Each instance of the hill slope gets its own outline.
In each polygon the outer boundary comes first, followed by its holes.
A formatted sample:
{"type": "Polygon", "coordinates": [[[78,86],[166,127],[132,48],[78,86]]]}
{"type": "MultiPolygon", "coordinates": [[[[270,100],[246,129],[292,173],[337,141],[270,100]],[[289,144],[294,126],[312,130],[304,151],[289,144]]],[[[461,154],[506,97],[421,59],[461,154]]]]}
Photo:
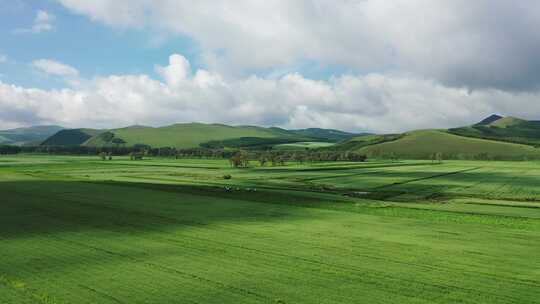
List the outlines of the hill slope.
{"type": "Polygon", "coordinates": [[[488,123],[479,123],[471,126],[458,128],[449,129],[449,132],[457,135],[478,138],[490,139],[494,140],[532,145],[536,146],[540,144],[540,121],[529,121],[513,117],[499,117],[501,118],[493,120],[488,123]]]}
{"type": "Polygon", "coordinates": [[[364,134],[356,134],[342,131],[333,129],[309,128],[307,129],[303,129],[293,130],[289,131],[302,136],[309,137],[315,139],[324,141],[337,142],[345,140],[361,135],[366,135],[364,134]]]}
{"type": "Polygon", "coordinates": [[[505,117],[495,114],[493,114],[476,124],[479,125],[488,125],[494,122],[503,118],[505,117]]]}
{"type": "Polygon", "coordinates": [[[103,130],[91,129],[66,129],[58,132],[45,140],[41,145],[50,146],[69,146],[80,145],[92,137],[97,135],[103,132],[103,130]]]}
{"type": "Polygon", "coordinates": [[[393,154],[401,158],[420,159],[429,159],[432,154],[439,152],[443,153],[445,158],[481,159],[485,158],[502,159],[507,159],[540,158],[540,150],[530,146],[461,136],[438,130],[424,130],[406,133],[397,140],[361,147],[358,151],[372,157],[380,157],[389,156],[393,154]]]}
{"type": "Polygon", "coordinates": [[[59,126],[53,125],[45,125],[43,126],[34,126],[30,127],[5,130],[0,131],[0,144],[22,145],[33,144],[39,145],[43,141],[52,135],[63,129],[64,128],[59,126]]]}
{"type": "Polygon", "coordinates": [[[356,151],[364,147],[368,146],[396,140],[403,136],[402,134],[384,134],[380,135],[370,134],[368,135],[363,135],[355,137],[343,142],[330,147],[331,150],[348,151],[356,151]]]}
{"type": "Polygon", "coordinates": [[[124,145],[129,146],[140,144],[148,145],[154,147],[196,148],[205,143],[211,142],[233,140],[243,140],[247,142],[254,139],[298,138],[295,134],[291,134],[289,131],[277,128],[266,128],[250,126],[240,126],[236,127],[219,124],[187,123],[189,124],[177,124],[158,128],[137,126],[111,130],[107,131],[114,136],[94,136],[86,141],[83,145],[90,146],[105,146],[113,144],[113,140],[122,141],[124,145]]]}

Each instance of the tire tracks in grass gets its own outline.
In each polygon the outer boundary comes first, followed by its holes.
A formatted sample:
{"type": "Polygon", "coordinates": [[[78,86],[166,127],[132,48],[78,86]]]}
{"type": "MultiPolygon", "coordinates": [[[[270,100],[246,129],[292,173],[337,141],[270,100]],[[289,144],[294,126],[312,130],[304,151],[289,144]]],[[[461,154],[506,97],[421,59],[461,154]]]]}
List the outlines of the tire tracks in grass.
{"type": "Polygon", "coordinates": [[[115,297],[112,296],[104,292],[100,291],[88,286],[82,284],[78,284],[77,286],[83,289],[85,289],[101,297],[109,300],[114,302],[115,303],[119,304],[123,304],[126,302],[121,301],[115,297]]]}
{"type": "MultiPolygon", "coordinates": [[[[241,245],[234,245],[226,242],[213,240],[206,238],[182,235],[183,238],[188,238],[209,243],[210,244],[218,244],[222,246],[255,252],[265,255],[270,255],[292,259],[310,263],[323,265],[338,268],[343,270],[344,269],[354,268],[354,266],[334,263],[329,263],[293,255],[253,248],[241,245]]],[[[421,268],[425,270],[439,271],[449,274],[452,272],[440,267],[422,264],[407,262],[394,259],[390,259],[370,254],[361,254],[355,253],[350,256],[372,259],[380,261],[421,268]]],[[[504,278],[498,277],[503,281],[526,285],[536,288],[540,288],[540,282],[528,280],[524,280],[512,278],[504,278]]],[[[460,272],[483,276],[487,278],[493,278],[492,274],[484,272],[472,271],[461,269],[460,272]]],[[[331,248],[338,252],[343,251],[343,248],[339,247],[326,245],[324,248],[331,248]]],[[[164,239],[172,242],[179,243],[178,240],[164,238],[164,239]]],[[[297,241],[307,245],[313,245],[313,243],[297,241]]],[[[410,281],[417,283],[423,283],[419,281],[410,281]]]]}
{"type": "Polygon", "coordinates": [[[471,202],[466,202],[464,203],[468,205],[487,206],[494,206],[501,207],[516,208],[535,209],[540,209],[540,203],[538,206],[526,205],[513,205],[501,203],[491,203],[471,202]]]}
{"type": "Polygon", "coordinates": [[[412,179],[400,182],[398,182],[373,188],[371,189],[376,190],[397,186],[402,185],[419,181],[427,180],[437,178],[449,176],[481,169],[483,167],[476,167],[472,168],[469,168],[461,170],[432,175],[430,176],[412,179]]]}
{"type": "Polygon", "coordinates": [[[494,197],[501,197],[501,194],[505,195],[503,194],[507,193],[503,191],[503,189],[509,187],[513,184],[514,184],[513,181],[519,178],[522,174],[531,171],[526,169],[526,170],[521,171],[517,174],[506,179],[506,181],[496,189],[495,189],[488,194],[489,196],[494,197]]]}
{"type": "MultiPolygon", "coordinates": [[[[369,174],[383,173],[388,172],[383,170],[387,168],[406,167],[418,167],[427,166],[426,162],[420,164],[394,164],[382,166],[365,166],[361,167],[341,168],[336,169],[332,168],[335,171],[341,172],[347,170],[362,170],[364,171],[358,173],[342,174],[338,174],[330,176],[311,177],[303,178],[302,177],[295,179],[300,182],[309,182],[328,179],[343,178],[352,177],[360,175],[369,174]],[[366,169],[365,172],[363,169],[366,169]],[[373,169],[375,170],[368,170],[373,169]]],[[[313,168],[315,169],[309,170],[305,170],[306,172],[315,171],[332,171],[328,169],[320,170],[313,168]]],[[[301,170],[296,172],[302,172],[301,170]]],[[[282,178],[287,178],[286,176],[282,178]]]]}
{"type": "MultiPolygon", "coordinates": [[[[246,250],[269,256],[278,256],[283,258],[295,260],[336,270],[344,273],[348,273],[352,276],[357,278],[364,277],[369,280],[360,280],[366,284],[386,288],[388,285],[377,283],[382,278],[392,281],[407,281],[408,285],[417,286],[429,286],[436,289],[444,290],[451,288],[469,293],[476,293],[484,295],[486,293],[479,293],[475,290],[452,285],[430,284],[422,281],[409,279],[405,280],[380,272],[360,268],[349,265],[345,265],[333,263],[329,263],[301,257],[289,255],[242,246],[237,246],[208,239],[185,236],[184,237],[201,240],[211,243],[218,243],[224,246],[237,248],[242,250],[246,250]]],[[[224,289],[230,288],[228,285],[203,278],[194,274],[183,272],[173,268],[153,263],[145,262],[140,259],[134,259],[134,261],[143,263],[154,268],[175,274],[205,282],[211,282],[224,289]]],[[[399,261],[392,261],[394,262],[412,266],[425,268],[425,270],[440,271],[447,273],[452,273],[448,270],[442,268],[425,265],[407,263],[403,263],[399,261]]],[[[78,244],[113,255],[120,256],[125,258],[132,259],[133,257],[103,248],[82,244],[78,244]]],[[[540,287],[536,282],[530,282],[526,283],[525,281],[508,278],[499,278],[505,281],[523,285],[534,284],[535,287],[540,287]]],[[[249,290],[233,287],[236,291],[243,290],[244,294],[253,295],[249,290]]],[[[471,272],[471,274],[478,275],[483,275],[492,278],[491,275],[478,272],[471,272]]],[[[160,238],[159,239],[168,241],[179,242],[173,239],[160,238]]],[[[361,257],[374,258],[372,255],[356,255],[361,257]]],[[[159,229],[151,228],[156,232],[167,232],[159,229]]],[[[204,226],[196,225],[201,229],[211,229],[204,226]]],[[[239,233],[235,229],[230,233],[239,233]]],[[[514,300],[510,297],[506,297],[507,300],[514,300]]],[[[502,295],[491,295],[495,297],[499,297],[502,295]]],[[[384,257],[378,259],[384,261],[384,257]]],[[[101,230],[110,231],[106,228],[101,230]]],[[[135,225],[134,228],[140,228],[135,225]]],[[[70,242],[68,239],[64,241],[70,242]]]]}
{"type": "MultiPolygon", "coordinates": [[[[177,269],[153,263],[147,266],[158,269],[210,284],[212,284],[226,290],[232,287],[235,293],[242,295],[250,295],[248,296],[260,295],[256,293],[251,294],[249,290],[243,289],[225,284],[220,282],[216,282],[199,276],[195,274],[183,272],[177,269]]],[[[374,284],[379,287],[388,287],[387,285],[380,283],[374,283],[377,279],[386,278],[390,281],[399,281],[399,278],[382,273],[367,274],[369,281],[365,282],[367,284],[374,284]]],[[[342,272],[346,273],[347,269],[351,269],[349,265],[326,263],[320,261],[309,259],[305,259],[304,262],[324,266],[328,268],[334,268],[342,272]]],[[[450,288],[454,288],[471,293],[472,290],[456,286],[433,284],[431,288],[439,288],[443,290],[450,288]]],[[[361,268],[351,267],[354,272],[349,272],[356,277],[366,276],[366,270],[361,268]]],[[[100,250],[111,255],[118,255],[122,257],[121,253],[98,247],[93,250],[100,250]]],[[[416,280],[406,280],[412,286],[422,285],[431,286],[424,282],[416,280]]],[[[178,220],[164,216],[151,214],[152,217],[157,217],[162,220],[166,219],[174,222],[178,220]]],[[[194,225],[200,228],[206,226],[204,223],[197,223],[194,225]]],[[[134,261],[138,263],[149,263],[141,259],[135,259],[134,261]]],[[[116,208],[110,207],[111,211],[117,211],[123,208],[116,208]]],[[[98,205],[89,203],[87,207],[95,207],[98,205]]],[[[82,203],[72,200],[67,200],[67,201],[80,204],[82,203]]],[[[127,255],[122,255],[127,259],[134,258],[127,255]]],[[[485,295],[485,293],[475,292],[479,295],[485,295]]],[[[514,300],[510,296],[507,300],[514,300]]],[[[264,294],[261,299],[270,299],[264,297],[264,294]]],[[[284,255],[287,258],[291,258],[291,256],[284,255]]],[[[292,256],[298,258],[302,259],[302,257],[292,256]]],[[[495,297],[499,297],[499,295],[492,295],[495,297]]],[[[182,224],[186,224],[182,220],[182,224]]],[[[86,244],[79,244],[83,246],[86,244]]],[[[135,227],[139,229],[141,227],[135,227]]]]}
{"type": "Polygon", "coordinates": [[[295,168],[258,168],[255,172],[271,172],[275,173],[279,172],[284,173],[291,173],[295,172],[299,173],[304,172],[330,171],[356,170],[361,169],[373,169],[382,168],[401,167],[405,167],[424,166],[430,163],[396,163],[392,164],[381,165],[383,164],[369,165],[344,166],[338,167],[339,166],[331,167],[321,167],[295,168]]]}
{"type": "MultiPolygon", "coordinates": [[[[150,262],[128,255],[91,245],[50,235],[50,237],[58,241],[70,244],[108,254],[108,255],[120,257],[150,268],[177,275],[190,279],[196,280],[205,284],[209,284],[238,295],[245,296],[250,296],[261,300],[270,301],[274,301],[274,299],[262,294],[246,289],[230,285],[203,277],[189,272],[185,272],[172,267],[165,266],[157,263],[150,262]]],[[[116,302],[120,304],[124,302],[116,302]]]]}

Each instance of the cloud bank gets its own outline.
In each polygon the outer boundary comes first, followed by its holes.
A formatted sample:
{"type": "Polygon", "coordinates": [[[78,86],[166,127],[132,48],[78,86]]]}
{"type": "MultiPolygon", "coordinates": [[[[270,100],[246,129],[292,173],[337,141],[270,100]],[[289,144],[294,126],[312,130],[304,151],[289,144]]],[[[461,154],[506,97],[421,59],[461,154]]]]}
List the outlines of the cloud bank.
{"type": "Polygon", "coordinates": [[[475,89],[491,88],[512,91],[534,91],[540,87],[540,60],[536,59],[540,49],[540,1],[479,0],[475,1],[462,0],[444,1],[420,0],[296,0],[257,1],[245,0],[230,1],[226,0],[175,1],[165,0],[104,0],[96,1],[74,0],[57,0],[73,12],[87,16],[93,20],[118,28],[145,28],[187,35],[195,39],[206,53],[207,63],[223,73],[242,72],[290,65],[301,60],[311,60],[326,65],[341,65],[359,72],[369,71],[379,73],[389,70],[410,73],[418,77],[434,79],[447,86],[475,89]]]}
{"type": "MultiPolygon", "coordinates": [[[[379,74],[357,75],[344,75],[324,81],[309,79],[297,73],[291,73],[278,78],[268,78],[253,76],[236,79],[226,79],[217,72],[201,69],[193,71],[187,59],[179,54],[172,54],[168,66],[157,66],[156,70],[163,79],[155,79],[148,75],[115,75],[84,80],[77,89],[45,90],[21,87],[0,82],[0,127],[9,127],[19,124],[55,123],[69,127],[89,126],[94,127],[119,127],[134,124],[161,125],[190,121],[272,125],[290,128],[321,127],[358,131],[395,132],[421,128],[459,126],[478,120],[483,116],[494,112],[518,115],[527,117],[528,113],[540,113],[539,95],[535,93],[513,93],[492,89],[471,91],[464,89],[447,87],[432,80],[379,74]]],[[[58,75],[72,75],[76,71],[58,63],[50,65],[42,65],[44,69],[58,75]]]]}
{"type": "MultiPolygon", "coordinates": [[[[196,42],[204,68],[196,70],[182,54],[172,54],[167,66],[155,66],[156,77],[148,74],[109,75],[85,79],[76,68],[50,59],[35,60],[32,66],[44,73],[66,80],[67,88],[59,90],[40,90],[0,82],[0,127],[26,124],[55,123],[67,126],[116,127],[134,124],[160,125],[191,121],[270,125],[292,128],[325,127],[356,131],[395,132],[421,128],[461,126],[475,122],[492,113],[540,119],[540,62],[537,58],[540,49],[540,1],[477,0],[432,1],[428,0],[302,0],[294,1],[210,0],[188,1],[156,0],[56,0],[71,12],[117,29],[153,31],[176,40],[177,35],[187,35],[196,42]],[[346,72],[320,80],[311,79],[300,72],[281,73],[306,63],[346,72]]],[[[40,32],[53,29],[54,16],[40,10],[31,31],[40,32]]]]}

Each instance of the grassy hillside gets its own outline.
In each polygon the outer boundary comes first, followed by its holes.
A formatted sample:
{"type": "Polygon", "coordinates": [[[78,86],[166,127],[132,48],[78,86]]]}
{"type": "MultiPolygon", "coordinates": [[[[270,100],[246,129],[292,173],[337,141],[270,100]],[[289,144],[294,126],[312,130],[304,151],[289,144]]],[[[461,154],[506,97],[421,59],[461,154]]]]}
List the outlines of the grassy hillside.
{"type": "Polygon", "coordinates": [[[348,140],[342,143],[329,147],[329,148],[333,150],[346,151],[355,151],[367,146],[393,141],[398,139],[403,136],[400,134],[394,134],[374,135],[368,134],[370,135],[364,135],[355,137],[348,140]]]}
{"type": "Polygon", "coordinates": [[[30,127],[5,130],[0,131],[0,144],[21,145],[30,144],[34,144],[39,145],[43,141],[52,135],[63,129],[62,127],[53,125],[45,125],[43,126],[34,126],[30,127]]]}
{"type": "Polygon", "coordinates": [[[520,143],[531,145],[540,145],[540,121],[529,121],[513,117],[500,117],[502,118],[492,120],[488,123],[480,123],[472,126],[450,129],[449,132],[458,135],[470,137],[490,139],[509,142],[520,143]]]}
{"type": "Polygon", "coordinates": [[[331,147],[335,145],[334,143],[322,142],[315,142],[309,141],[307,142],[300,142],[281,144],[274,146],[273,150],[298,150],[315,149],[322,148],[331,147]]]}
{"type": "MultiPolygon", "coordinates": [[[[108,131],[114,135],[114,138],[120,139],[124,141],[126,146],[132,146],[138,144],[143,144],[156,147],[194,148],[211,141],[220,141],[244,138],[266,138],[270,139],[282,136],[284,130],[275,128],[268,129],[259,127],[247,126],[240,126],[236,127],[219,124],[187,123],[189,124],[177,124],[158,128],[138,126],[112,130],[108,131]]],[[[95,136],[85,142],[84,145],[91,146],[103,146],[111,144],[110,138],[105,138],[102,136],[95,136]]]]}
{"type": "Polygon", "coordinates": [[[46,139],[42,144],[48,146],[71,146],[80,145],[92,137],[97,135],[103,132],[103,130],[91,129],[66,129],[58,132],[52,136],[46,139]]]}
{"type": "Polygon", "coordinates": [[[308,129],[291,130],[291,132],[299,135],[316,139],[326,142],[327,141],[334,142],[338,142],[349,139],[356,136],[361,135],[342,131],[333,129],[309,128],[308,129]]]}
{"type": "Polygon", "coordinates": [[[427,159],[434,153],[440,152],[444,154],[446,158],[484,158],[507,159],[540,158],[540,149],[525,145],[459,136],[442,131],[436,130],[423,130],[407,133],[402,137],[394,141],[363,147],[359,149],[359,151],[375,157],[380,156],[388,156],[394,154],[402,158],[423,159],[427,159]]]}
{"type": "Polygon", "coordinates": [[[495,114],[493,114],[476,124],[479,125],[488,125],[494,122],[503,118],[505,117],[495,114]]]}

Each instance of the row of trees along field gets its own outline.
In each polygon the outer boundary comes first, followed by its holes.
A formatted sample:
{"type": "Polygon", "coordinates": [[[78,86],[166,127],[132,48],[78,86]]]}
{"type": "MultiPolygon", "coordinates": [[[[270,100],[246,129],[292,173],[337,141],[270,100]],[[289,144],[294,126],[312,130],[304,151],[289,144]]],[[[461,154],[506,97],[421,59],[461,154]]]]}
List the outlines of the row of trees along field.
{"type": "MultiPolygon", "coordinates": [[[[240,150],[222,149],[192,148],[188,149],[178,149],[169,147],[153,148],[147,145],[137,145],[130,147],[98,147],[76,146],[26,146],[0,145],[0,154],[8,154],[31,153],[59,155],[100,155],[104,152],[106,155],[125,156],[135,153],[138,155],[157,157],[155,156],[182,158],[207,158],[230,159],[240,150]]],[[[326,148],[321,149],[290,151],[262,150],[252,150],[250,149],[245,151],[249,156],[249,160],[254,161],[259,161],[261,155],[268,155],[266,163],[272,163],[272,158],[276,164],[280,162],[275,160],[281,158],[287,161],[361,161],[365,160],[366,156],[360,153],[341,150],[337,151],[326,148]]],[[[451,160],[513,160],[517,161],[532,160],[539,160],[540,156],[508,155],[503,156],[485,152],[475,154],[467,153],[441,153],[436,151],[433,153],[427,153],[424,155],[416,155],[416,159],[429,159],[437,161],[440,159],[451,160]]],[[[376,150],[370,152],[367,157],[377,159],[388,159],[395,160],[409,157],[395,153],[385,153],[376,150]]]]}
{"type": "Polygon", "coordinates": [[[333,152],[327,151],[323,152],[307,151],[293,151],[289,152],[283,151],[264,151],[262,152],[241,150],[234,153],[229,159],[231,166],[236,167],[247,167],[250,165],[250,161],[254,161],[258,162],[260,166],[265,166],[269,165],[276,166],[284,165],[287,162],[300,162],[298,163],[321,161],[346,161],[361,162],[366,161],[367,157],[365,155],[353,152],[333,152]]]}
{"type": "Polygon", "coordinates": [[[9,154],[30,153],[66,155],[97,155],[103,159],[113,156],[122,156],[129,155],[133,159],[139,159],[143,156],[160,157],[191,158],[206,158],[229,159],[240,167],[244,166],[246,162],[253,161],[257,161],[262,165],[278,165],[288,161],[302,162],[325,161],[366,161],[366,156],[362,154],[354,152],[322,150],[278,151],[233,150],[196,148],[188,149],[177,149],[168,147],[162,148],[153,148],[141,145],[132,147],[96,147],[74,146],[18,146],[2,145],[0,148],[0,154],[9,154]]]}

